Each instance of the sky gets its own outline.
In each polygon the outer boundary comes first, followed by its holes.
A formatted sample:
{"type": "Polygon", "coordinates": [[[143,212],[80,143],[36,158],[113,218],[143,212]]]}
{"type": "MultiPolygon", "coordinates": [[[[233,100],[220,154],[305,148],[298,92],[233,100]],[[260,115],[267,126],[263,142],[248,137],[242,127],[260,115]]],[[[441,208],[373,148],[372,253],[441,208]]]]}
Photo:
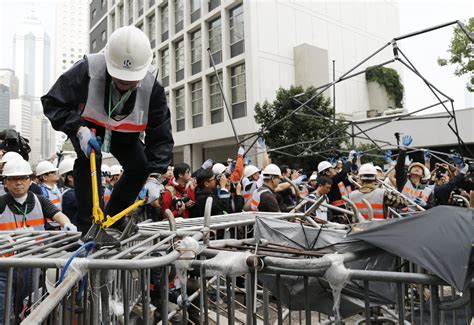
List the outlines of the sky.
{"type": "MultiPolygon", "coordinates": [[[[457,77],[453,74],[454,70],[453,66],[440,67],[437,63],[438,57],[445,58],[449,57],[447,52],[452,34],[453,27],[447,27],[397,42],[400,48],[423,76],[448,96],[454,99],[455,109],[465,108],[466,102],[466,94],[465,85],[468,77],[457,77]]],[[[400,31],[402,35],[455,20],[466,20],[474,15],[474,0],[460,0],[440,1],[401,0],[399,4],[400,22],[400,31]]],[[[407,69],[403,69],[403,74],[405,93],[405,106],[411,111],[436,103],[437,100],[420,79],[407,69]]],[[[443,107],[427,110],[426,112],[442,111],[443,107]]]]}
{"type": "MultiPolygon", "coordinates": [[[[442,29],[400,41],[398,45],[411,61],[423,75],[442,91],[454,99],[456,109],[466,107],[466,94],[465,85],[468,77],[457,77],[453,75],[454,67],[450,66],[440,67],[437,63],[438,57],[448,58],[447,51],[452,33],[452,27],[447,27],[442,29]]],[[[474,15],[474,0],[399,0],[400,31],[401,35],[455,20],[466,20],[474,15]]],[[[37,0],[33,1],[13,0],[0,0],[0,62],[0,68],[13,67],[13,35],[15,25],[33,8],[44,24],[47,32],[51,38],[51,45],[53,50],[55,43],[55,5],[59,0],[37,0]]],[[[415,76],[405,68],[402,72],[405,89],[405,106],[410,112],[435,103],[436,99],[419,78],[415,76]]],[[[443,107],[428,110],[427,113],[442,111],[443,107]]],[[[266,0],[250,0],[254,1],[268,1],[266,0]]]]}

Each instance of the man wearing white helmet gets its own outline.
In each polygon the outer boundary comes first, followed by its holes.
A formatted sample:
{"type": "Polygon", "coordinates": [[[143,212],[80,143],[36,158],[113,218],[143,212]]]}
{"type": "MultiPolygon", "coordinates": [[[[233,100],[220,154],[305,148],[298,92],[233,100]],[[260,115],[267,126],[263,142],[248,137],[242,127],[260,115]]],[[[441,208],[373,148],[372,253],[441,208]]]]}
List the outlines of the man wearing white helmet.
{"type": "Polygon", "coordinates": [[[250,200],[250,210],[254,211],[269,212],[280,212],[280,208],[275,194],[275,190],[280,183],[281,171],[277,165],[273,164],[268,164],[262,171],[263,185],[255,191],[254,191],[250,200]]]}
{"type": "MultiPolygon", "coordinates": [[[[0,173],[3,169],[3,167],[8,161],[16,159],[23,159],[23,158],[19,153],[11,151],[4,153],[1,159],[0,160],[0,173]]],[[[33,182],[32,181],[29,190],[34,193],[39,195],[43,195],[43,193],[40,187],[40,186],[33,182]]],[[[0,175],[0,195],[2,195],[6,194],[6,189],[3,184],[3,180],[0,175]]]]}
{"type": "Polygon", "coordinates": [[[66,158],[61,161],[58,168],[59,170],[59,174],[63,181],[64,186],[62,192],[62,210],[65,215],[67,215],[74,225],[77,221],[77,204],[75,196],[74,183],[73,169],[75,158],[66,158]]]}
{"type": "Polygon", "coordinates": [[[411,144],[413,140],[410,135],[404,135],[402,138],[402,143],[403,147],[400,147],[400,150],[395,168],[395,177],[398,191],[402,192],[405,196],[409,198],[419,205],[426,209],[432,207],[434,204],[433,193],[433,189],[425,184],[421,183],[425,173],[425,168],[424,164],[417,162],[411,163],[408,168],[408,176],[405,170],[406,151],[411,144]]]}
{"type": "Polygon", "coordinates": [[[373,213],[373,220],[381,220],[386,218],[387,216],[388,207],[398,208],[402,208],[405,202],[402,197],[394,195],[385,189],[378,187],[377,180],[377,169],[372,163],[366,163],[361,166],[359,170],[359,176],[362,187],[349,194],[349,198],[356,206],[364,219],[369,219],[369,208],[363,200],[365,200],[369,203],[373,213]]]}
{"type": "Polygon", "coordinates": [[[112,165],[109,170],[110,170],[110,178],[108,183],[106,187],[105,185],[103,197],[104,199],[104,205],[107,206],[107,205],[110,200],[111,195],[113,190],[115,186],[119,180],[123,172],[122,166],[115,164],[117,165],[112,165]]]}
{"type": "Polygon", "coordinates": [[[42,161],[37,164],[35,172],[40,182],[40,186],[43,192],[43,195],[48,198],[60,211],[62,207],[61,203],[62,197],[61,192],[57,185],[59,178],[58,172],[58,168],[54,166],[51,162],[47,161],[42,161]]]}
{"type": "MultiPolygon", "coordinates": [[[[77,228],[71,223],[67,216],[60,211],[47,199],[41,195],[37,195],[29,191],[31,180],[32,171],[29,163],[21,158],[8,161],[3,168],[2,175],[4,178],[5,185],[8,189],[8,193],[4,195],[0,196],[0,231],[9,231],[19,229],[45,230],[46,218],[50,218],[59,223],[63,230],[68,231],[76,232],[77,228]]],[[[20,270],[15,270],[14,281],[19,287],[28,288],[27,284],[31,276],[31,272],[27,269],[20,270]],[[17,278],[21,281],[22,285],[19,285],[17,278]]],[[[23,298],[28,297],[28,289],[24,290],[15,290],[18,288],[13,288],[12,296],[19,292],[20,295],[11,300],[20,302],[20,306],[15,306],[15,310],[23,304],[23,298]]],[[[0,315],[4,316],[4,308],[5,290],[0,290],[0,315]]],[[[0,269],[0,288],[4,289],[5,285],[6,271],[0,269]]],[[[8,320],[7,324],[11,324],[8,320]]]]}
{"type": "MultiPolygon", "coordinates": [[[[92,201],[89,156],[92,149],[99,153],[101,149],[98,138],[103,139],[102,151],[111,152],[124,168],[123,176],[115,187],[105,211],[105,215],[113,215],[123,210],[134,202],[145,182],[145,187],[148,191],[148,202],[156,200],[159,195],[159,186],[153,186],[165,172],[170,162],[174,143],[171,132],[170,113],[163,88],[156,80],[150,69],[153,55],[148,37],[139,29],[133,26],[126,26],[113,31],[103,53],[91,54],[79,61],[61,76],[46,95],[42,97],[44,112],[56,130],[65,132],[71,140],[78,155],[74,170],[76,193],[79,209],[78,226],[85,233],[91,224],[92,201]],[[138,136],[145,131],[144,146],[138,136]],[[96,129],[96,135],[91,130],[96,129]]],[[[96,166],[101,166],[99,154],[96,166]]]]}

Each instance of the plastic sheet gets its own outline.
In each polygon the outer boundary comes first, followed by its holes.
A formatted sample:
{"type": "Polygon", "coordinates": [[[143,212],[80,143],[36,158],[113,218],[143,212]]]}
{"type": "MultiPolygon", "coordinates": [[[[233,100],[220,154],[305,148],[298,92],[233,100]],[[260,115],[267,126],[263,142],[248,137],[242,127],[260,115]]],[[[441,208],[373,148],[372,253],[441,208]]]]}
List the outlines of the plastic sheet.
{"type": "Polygon", "coordinates": [[[341,316],[339,310],[340,300],[341,296],[341,292],[344,287],[350,279],[350,270],[345,267],[343,263],[344,259],[342,255],[336,253],[326,255],[326,257],[332,261],[331,265],[326,271],[323,277],[323,279],[327,281],[330,286],[332,290],[334,303],[333,308],[336,319],[336,323],[340,320],[341,316]]]}
{"type": "Polygon", "coordinates": [[[240,252],[222,251],[213,258],[205,261],[203,263],[206,269],[206,276],[213,277],[211,276],[220,275],[232,277],[238,276],[242,274],[250,272],[249,268],[247,265],[247,258],[253,254],[249,252],[240,252]]]}

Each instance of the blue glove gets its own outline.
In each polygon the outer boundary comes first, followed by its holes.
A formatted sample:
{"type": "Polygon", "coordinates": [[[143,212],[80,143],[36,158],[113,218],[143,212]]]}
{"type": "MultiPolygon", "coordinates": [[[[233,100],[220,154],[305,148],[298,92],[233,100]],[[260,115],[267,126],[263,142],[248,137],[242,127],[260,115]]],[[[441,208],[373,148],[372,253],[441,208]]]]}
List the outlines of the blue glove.
{"type": "Polygon", "coordinates": [[[230,165],[230,169],[229,167],[230,173],[233,173],[235,169],[236,161],[233,161],[230,165]]]}
{"type": "Polygon", "coordinates": [[[259,137],[256,142],[257,144],[258,149],[260,149],[262,151],[266,151],[266,147],[265,140],[263,137],[259,137]]]}
{"type": "Polygon", "coordinates": [[[158,179],[157,179],[153,177],[149,177],[146,182],[144,186],[139,193],[138,197],[142,200],[146,198],[146,204],[149,204],[154,201],[160,198],[161,193],[163,188],[162,184],[159,183],[158,179]]]}
{"type": "Polygon", "coordinates": [[[100,153],[101,149],[101,147],[96,137],[88,127],[81,126],[77,132],[77,136],[79,140],[81,149],[85,155],[87,157],[91,156],[90,155],[91,150],[94,149],[95,151],[100,153]]]}
{"type": "Polygon", "coordinates": [[[356,160],[357,158],[357,151],[355,150],[351,150],[349,153],[349,155],[348,160],[351,161],[356,160]]]}
{"type": "Polygon", "coordinates": [[[431,156],[430,150],[429,149],[425,149],[424,151],[423,149],[424,160],[430,160],[431,156]]]}
{"type": "Polygon", "coordinates": [[[386,150],[384,154],[384,158],[387,163],[391,163],[393,161],[392,156],[392,151],[390,150],[386,150]]]}
{"type": "Polygon", "coordinates": [[[463,164],[463,159],[461,155],[458,153],[456,152],[451,155],[451,158],[455,164],[455,165],[460,166],[464,165],[463,164]]]}
{"type": "Polygon", "coordinates": [[[206,160],[202,165],[201,168],[204,169],[210,169],[213,165],[214,163],[212,159],[210,159],[206,160]]]}
{"type": "Polygon", "coordinates": [[[427,203],[420,197],[415,197],[415,199],[413,201],[417,204],[423,207],[425,207],[427,203]]]}
{"type": "Polygon", "coordinates": [[[348,159],[346,156],[344,156],[339,159],[341,160],[343,164],[347,163],[348,159]]]}
{"type": "Polygon", "coordinates": [[[353,173],[356,173],[358,170],[358,166],[356,160],[353,160],[352,162],[351,169],[353,173]]]}
{"type": "Polygon", "coordinates": [[[328,158],[327,160],[330,164],[334,166],[334,164],[335,166],[337,162],[336,158],[330,157],[332,158],[328,158]]]}
{"type": "Polygon", "coordinates": [[[402,145],[406,147],[409,147],[413,140],[413,138],[409,135],[404,135],[402,138],[402,145]]]}

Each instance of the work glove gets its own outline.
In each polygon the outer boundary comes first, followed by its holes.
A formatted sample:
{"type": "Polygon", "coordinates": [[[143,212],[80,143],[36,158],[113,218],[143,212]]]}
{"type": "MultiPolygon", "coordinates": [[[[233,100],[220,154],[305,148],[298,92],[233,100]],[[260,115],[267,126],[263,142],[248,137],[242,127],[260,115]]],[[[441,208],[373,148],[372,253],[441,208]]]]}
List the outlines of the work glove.
{"type": "Polygon", "coordinates": [[[263,137],[259,137],[257,140],[257,148],[261,151],[266,151],[266,147],[265,140],[263,137]]]}
{"type": "Polygon", "coordinates": [[[240,146],[238,150],[238,155],[239,155],[243,156],[245,152],[244,148],[241,146],[240,146]]]}
{"type": "Polygon", "coordinates": [[[406,147],[409,147],[413,140],[413,138],[409,135],[404,135],[402,138],[402,145],[406,147]]]}
{"type": "Polygon", "coordinates": [[[348,160],[351,161],[356,160],[357,158],[357,151],[355,150],[351,150],[349,153],[349,155],[348,160]]]}
{"type": "Polygon", "coordinates": [[[451,158],[455,164],[455,165],[459,166],[463,166],[463,160],[462,156],[458,153],[457,154],[456,152],[451,155],[451,158]]]}
{"type": "Polygon", "coordinates": [[[146,182],[145,184],[139,193],[138,197],[142,200],[146,199],[146,204],[149,204],[154,201],[160,198],[161,193],[163,188],[163,186],[157,179],[153,177],[149,177],[146,182]]]}
{"type": "Polygon", "coordinates": [[[330,157],[332,158],[328,158],[327,161],[333,166],[335,166],[337,162],[336,158],[330,157]]]}
{"type": "Polygon", "coordinates": [[[410,159],[409,156],[406,156],[405,159],[405,166],[410,166],[413,161],[413,159],[410,159]]]}
{"type": "Polygon", "coordinates": [[[392,151],[390,150],[386,150],[384,154],[384,158],[386,162],[390,164],[393,161],[392,156],[392,151]]]}
{"type": "Polygon", "coordinates": [[[76,232],[78,231],[76,226],[70,222],[66,223],[63,227],[63,230],[67,232],[76,232]]]}
{"type": "Polygon", "coordinates": [[[340,159],[344,165],[345,164],[348,162],[348,158],[345,156],[341,157],[340,158],[340,159]]]}
{"type": "Polygon", "coordinates": [[[100,153],[101,149],[101,145],[96,137],[88,127],[81,126],[77,132],[77,136],[79,140],[81,149],[85,155],[87,157],[91,156],[90,155],[91,150],[94,149],[95,151],[100,153]]]}
{"type": "Polygon", "coordinates": [[[427,203],[420,197],[415,197],[415,199],[413,201],[417,204],[423,207],[425,207],[427,203]]]}
{"type": "Polygon", "coordinates": [[[206,160],[202,165],[201,168],[204,169],[208,169],[212,168],[212,167],[214,163],[212,159],[210,159],[206,160]]]}
{"type": "Polygon", "coordinates": [[[430,150],[429,149],[425,149],[424,151],[423,149],[423,154],[425,162],[427,160],[430,160],[431,156],[430,150]]]}
{"type": "Polygon", "coordinates": [[[244,157],[244,164],[248,166],[249,165],[251,164],[251,160],[247,157],[244,157]]]}

